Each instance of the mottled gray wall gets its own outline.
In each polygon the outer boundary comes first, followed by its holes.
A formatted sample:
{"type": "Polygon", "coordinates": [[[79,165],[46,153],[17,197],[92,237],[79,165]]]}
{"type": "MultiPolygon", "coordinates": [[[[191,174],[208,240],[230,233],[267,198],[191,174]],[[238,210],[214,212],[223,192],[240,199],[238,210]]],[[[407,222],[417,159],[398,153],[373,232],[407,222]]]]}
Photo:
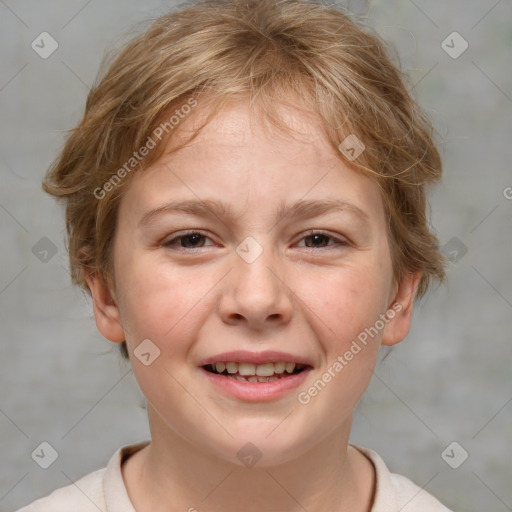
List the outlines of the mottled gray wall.
{"type": "MultiPolygon", "coordinates": [[[[512,6],[510,0],[439,0],[391,1],[372,1],[367,22],[396,47],[415,93],[440,132],[445,169],[444,181],[432,197],[432,222],[451,259],[448,284],[430,294],[418,307],[410,337],[380,364],[355,418],[352,441],[377,450],[392,470],[406,475],[457,511],[512,510],[511,434],[512,430],[512,276],[510,263],[512,251],[512,147],[511,140],[512,100],[512,6]],[[470,457],[453,470],[463,459],[464,449],[470,457]],[[465,40],[469,46],[459,57],[465,40]]],[[[0,2],[0,177],[0,351],[0,511],[10,511],[105,464],[117,447],[149,436],[141,395],[128,368],[95,329],[90,305],[81,292],[70,287],[64,241],[62,210],[40,190],[41,178],[63,142],[64,131],[76,124],[105,49],[127,36],[135,23],[160,14],[171,2],[123,0],[4,0],[0,2]],[[44,440],[57,450],[59,457],[51,467],[43,471],[31,457],[32,451],[44,440]],[[30,46],[44,30],[58,42],[58,49],[44,60],[30,46]]],[[[351,10],[365,14],[368,4],[352,2],[351,10]]],[[[43,48],[39,52],[52,49],[48,38],[43,48]]]]}

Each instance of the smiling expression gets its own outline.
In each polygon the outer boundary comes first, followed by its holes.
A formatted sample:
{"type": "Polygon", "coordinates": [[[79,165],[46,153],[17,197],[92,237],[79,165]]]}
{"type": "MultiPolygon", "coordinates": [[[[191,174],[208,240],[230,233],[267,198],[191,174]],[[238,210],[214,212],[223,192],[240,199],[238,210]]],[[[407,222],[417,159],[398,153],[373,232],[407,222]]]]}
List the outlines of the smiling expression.
{"type": "MultiPolygon", "coordinates": [[[[353,340],[390,308],[394,300],[411,297],[415,282],[394,283],[385,212],[378,187],[372,179],[347,165],[327,144],[313,115],[282,107],[283,118],[303,135],[297,138],[266,129],[241,101],[217,115],[188,147],[162,157],[146,169],[134,175],[121,200],[113,248],[115,287],[112,302],[102,300],[100,281],[90,278],[98,328],[112,342],[126,340],[136,378],[148,401],[152,431],[168,432],[220,457],[236,462],[236,452],[249,440],[261,449],[268,464],[284,461],[312,449],[316,443],[340,430],[349,430],[352,413],[369,382],[382,343],[392,344],[402,340],[409,326],[410,308],[406,306],[307,406],[297,402],[298,394],[311,386],[334,361],[348,350],[353,340]],[[144,339],[161,352],[150,365],[143,364],[132,354],[144,339]]],[[[197,119],[191,115],[181,123],[173,138],[194,129],[197,119]]]]}

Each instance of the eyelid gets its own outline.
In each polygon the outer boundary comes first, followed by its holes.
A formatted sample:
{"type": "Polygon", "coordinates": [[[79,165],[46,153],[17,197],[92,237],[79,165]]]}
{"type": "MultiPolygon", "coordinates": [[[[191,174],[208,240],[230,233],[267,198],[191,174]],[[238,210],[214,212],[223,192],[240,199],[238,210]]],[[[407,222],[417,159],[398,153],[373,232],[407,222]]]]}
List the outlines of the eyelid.
{"type": "MultiPolygon", "coordinates": [[[[312,250],[316,252],[319,249],[335,248],[341,246],[347,246],[351,245],[351,242],[341,235],[336,236],[327,231],[311,229],[301,234],[297,242],[303,241],[304,239],[314,235],[323,235],[326,237],[331,239],[334,243],[325,247],[321,247],[317,248],[313,247],[303,247],[312,250]]],[[[175,242],[184,237],[195,234],[199,234],[206,239],[212,240],[213,244],[205,247],[212,247],[216,245],[213,239],[203,231],[199,229],[192,229],[172,234],[172,238],[163,241],[161,245],[164,247],[173,247],[175,242]]],[[[196,252],[204,247],[187,248],[176,245],[177,250],[184,251],[191,251],[196,252]]]]}
{"type": "MultiPolygon", "coordinates": [[[[340,245],[345,246],[351,245],[351,242],[345,237],[341,235],[334,235],[327,231],[311,229],[301,234],[299,241],[301,241],[311,236],[316,235],[323,235],[331,239],[337,243],[335,243],[325,247],[335,247],[340,245]]],[[[311,247],[304,247],[310,249],[316,249],[311,247]]]]}
{"type": "MultiPolygon", "coordinates": [[[[172,243],[175,242],[181,238],[194,234],[198,234],[205,238],[210,240],[213,242],[212,238],[200,229],[192,229],[186,230],[181,232],[173,233],[171,238],[165,238],[161,244],[164,247],[171,247],[175,244],[172,243]]],[[[177,245],[178,250],[187,251],[196,251],[204,247],[191,248],[181,247],[177,245]]],[[[214,243],[208,246],[208,248],[217,244],[214,243]]]]}

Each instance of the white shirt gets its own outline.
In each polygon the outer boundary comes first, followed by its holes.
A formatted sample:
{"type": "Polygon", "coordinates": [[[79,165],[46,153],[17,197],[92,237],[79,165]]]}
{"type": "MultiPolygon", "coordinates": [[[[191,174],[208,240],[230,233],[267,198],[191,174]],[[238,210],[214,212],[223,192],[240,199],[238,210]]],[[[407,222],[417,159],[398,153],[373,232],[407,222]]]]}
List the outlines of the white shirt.
{"type": "MultiPolygon", "coordinates": [[[[83,477],[71,485],[57,489],[49,495],[35,501],[17,512],[136,512],[129,498],[122,475],[121,466],[124,460],[147,445],[149,441],[137,444],[126,446],[118,449],[109,461],[107,466],[83,477]]],[[[428,493],[420,488],[407,478],[390,472],[381,457],[373,450],[351,445],[369,458],[375,467],[376,475],[376,486],[374,500],[371,512],[452,512],[428,493]]]]}

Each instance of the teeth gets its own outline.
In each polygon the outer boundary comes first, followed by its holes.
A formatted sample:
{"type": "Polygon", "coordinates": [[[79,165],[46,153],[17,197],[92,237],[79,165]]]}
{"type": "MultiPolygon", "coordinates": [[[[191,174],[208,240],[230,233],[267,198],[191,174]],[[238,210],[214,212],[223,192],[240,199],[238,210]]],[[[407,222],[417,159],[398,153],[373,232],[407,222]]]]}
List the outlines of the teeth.
{"type": "Polygon", "coordinates": [[[285,371],[286,365],[286,363],[282,362],[277,362],[279,363],[274,363],[274,372],[277,374],[281,374],[285,371]]]}
{"type": "Polygon", "coordinates": [[[239,363],[238,366],[238,371],[239,375],[246,376],[251,376],[256,375],[256,365],[249,363],[239,363]]]}
{"type": "Polygon", "coordinates": [[[262,364],[257,366],[256,369],[256,374],[257,376],[268,377],[273,375],[275,371],[273,363],[265,363],[267,364],[262,364]]]}
{"type": "MultiPolygon", "coordinates": [[[[266,363],[258,365],[243,362],[239,363],[231,361],[227,362],[218,362],[210,366],[218,373],[222,373],[226,370],[228,374],[233,375],[238,374],[238,376],[247,377],[252,377],[252,376],[265,378],[286,373],[291,374],[296,369],[301,369],[306,366],[302,364],[288,363],[284,362],[266,363]]],[[[248,380],[252,382],[259,382],[256,380],[248,380]]]]}
{"type": "Polygon", "coordinates": [[[237,375],[228,375],[228,377],[234,379],[245,382],[271,382],[277,380],[278,380],[282,377],[272,376],[267,377],[259,376],[251,376],[247,378],[237,375]]]}
{"type": "Polygon", "coordinates": [[[237,373],[238,369],[238,364],[234,362],[226,362],[225,364],[227,371],[229,374],[233,374],[237,373]]]}
{"type": "Polygon", "coordinates": [[[287,363],[285,369],[287,373],[292,373],[294,371],[295,367],[295,363],[287,363]]]}

